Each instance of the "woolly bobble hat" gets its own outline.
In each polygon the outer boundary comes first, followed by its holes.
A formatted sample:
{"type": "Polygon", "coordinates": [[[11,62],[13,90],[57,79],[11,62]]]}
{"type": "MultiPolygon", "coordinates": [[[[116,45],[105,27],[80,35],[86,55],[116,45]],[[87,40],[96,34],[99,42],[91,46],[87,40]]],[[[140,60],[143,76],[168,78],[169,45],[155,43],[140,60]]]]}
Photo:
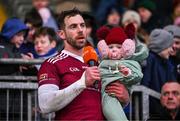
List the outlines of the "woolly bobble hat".
{"type": "Polygon", "coordinates": [[[135,27],[133,23],[129,23],[131,24],[126,25],[124,29],[125,32],[128,38],[133,39],[135,39],[135,27]]]}
{"type": "Polygon", "coordinates": [[[165,30],[171,33],[172,35],[173,33],[174,38],[177,38],[175,37],[180,38],[180,27],[179,27],[175,25],[167,25],[169,26],[165,26],[164,29],[165,30]]]}
{"type": "Polygon", "coordinates": [[[130,22],[135,21],[138,23],[138,27],[139,26],[141,25],[141,21],[140,17],[138,13],[132,10],[129,10],[127,11],[123,14],[122,21],[123,26],[126,21],[132,21],[130,22]]]}
{"type": "Polygon", "coordinates": [[[151,0],[141,0],[143,1],[139,3],[137,8],[141,8],[142,7],[147,9],[153,13],[155,12],[156,8],[156,7],[155,3],[151,0]]]}
{"type": "Polygon", "coordinates": [[[159,53],[168,48],[173,44],[173,35],[167,31],[162,29],[154,29],[151,33],[149,39],[150,37],[150,41],[148,45],[148,48],[152,51],[156,53],[159,53]]]}
{"type": "Polygon", "coordinates": [[[106,36],[109,34],[110,30],[110,28],[106,26],[103,26],[101,27],[97,30],[96,35],[99,41],[100,40],[105,40],[106,36]]]}
{"type": "Polygon", "coordinates": [[[106,40],[107,45],[112,44],[122,44],[125,40],[126,38],[127,40],[127,36],[123,29],[120,27],[115,27],[111,29],[109,33],[106,37],[105,42],[106,40]]]}

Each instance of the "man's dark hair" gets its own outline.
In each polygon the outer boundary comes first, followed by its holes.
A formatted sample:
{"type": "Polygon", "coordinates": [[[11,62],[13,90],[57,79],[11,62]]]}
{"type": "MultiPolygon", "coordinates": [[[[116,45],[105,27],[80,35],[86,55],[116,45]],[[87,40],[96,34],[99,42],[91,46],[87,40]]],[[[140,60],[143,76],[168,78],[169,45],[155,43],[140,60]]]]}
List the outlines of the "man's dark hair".
{"type": "Polygon", "coordinates": [[[48,35],[50,42],[55,41],[57,41],[57,37],[56,33],[53,28],[47,27],[42,27],[38,28],[36,32],[34,34],[33,39],[35,39],[37,37],[44,36],[48,35]]]}
{"type": "Polygon", "coordinates": [[[32,11],[27,12],[25,16],[24,23],[29,23],[33,25],[31,26],[38,28],[42,26],[43,24],[42,18],[41,17],[38,12],[34,9],[30,10],[32,11]]]}
{"type": "Polygon", "coordinates": [[[76,8],[74,8],[71,10],[63,11],[59,14],[58,19],[58,26],[61,30],[62,29],[65,27],[64,19],[67,17],[72,17],[76,15],[81,15],[82,17],[82,13],[76,8]]]}
{"type": "Polygon", "coordinates": [[[180,84],[178,81],[174,80],[167,80],[169,81],[165,82],[161,88],[161,92],[162,90],[162,88],[165,84],[170,83],[175,83],[180,84]]]}

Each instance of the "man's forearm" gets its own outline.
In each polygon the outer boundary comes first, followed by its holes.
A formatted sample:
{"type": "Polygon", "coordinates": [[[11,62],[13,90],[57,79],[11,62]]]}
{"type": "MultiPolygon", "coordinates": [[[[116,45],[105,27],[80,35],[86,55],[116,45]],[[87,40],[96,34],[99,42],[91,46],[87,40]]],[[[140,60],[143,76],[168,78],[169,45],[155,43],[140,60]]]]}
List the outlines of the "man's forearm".
{"type": "Polygon", "coordinates": [[[76,97],[86,88],[85,82],[85,78],[84,74],[83,74],[80,80],[79,80],[67,87],[61,90],[59,90],[59,87],[53,84],[47,84],[43,85],[38,88],[38,93],[39,105],[42,112],[43,113],[47,113],[59,110],[63,108],[67,105],[76,97]]]}

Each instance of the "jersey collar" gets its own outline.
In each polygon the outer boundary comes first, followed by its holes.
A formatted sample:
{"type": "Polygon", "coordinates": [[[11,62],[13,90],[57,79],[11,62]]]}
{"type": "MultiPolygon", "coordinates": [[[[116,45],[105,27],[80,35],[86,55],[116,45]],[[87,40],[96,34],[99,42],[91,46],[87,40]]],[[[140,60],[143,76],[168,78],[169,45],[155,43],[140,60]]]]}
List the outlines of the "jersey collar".
{"type": "Polygon", "coordinates": [[[66,50],[62,50],[62,53],[64,53],[68,55],[73,57],[74,58],[75,58],[84,63],[83,57],[70,52],[66,50]]]}

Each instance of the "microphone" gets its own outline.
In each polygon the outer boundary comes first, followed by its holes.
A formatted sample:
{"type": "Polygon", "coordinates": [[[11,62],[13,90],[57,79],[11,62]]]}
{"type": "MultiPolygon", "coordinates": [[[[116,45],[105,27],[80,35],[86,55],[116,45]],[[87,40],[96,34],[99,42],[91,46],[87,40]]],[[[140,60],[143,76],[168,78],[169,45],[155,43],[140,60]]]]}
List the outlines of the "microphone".
{"type": "Polygon", "coordinates": [[[98,57],[96,52],[93,47],[89,46],[87,46],[83,48],[83,56],[84,62],[88,64],[90,66],[97,66],[98,64],[98,57]]]}
{"type": "MultiPolygon", "coordinates": [[[[90,67],[95,66],[99,65],[98,64],[98,57],[96,52],[92,46],[87,46],[83,48],[83,56],[84,62],[90,66],[90,67]]],[[[98,81],[95,81],[94,85],[95,89],[98,89],[98,81]]]]}

